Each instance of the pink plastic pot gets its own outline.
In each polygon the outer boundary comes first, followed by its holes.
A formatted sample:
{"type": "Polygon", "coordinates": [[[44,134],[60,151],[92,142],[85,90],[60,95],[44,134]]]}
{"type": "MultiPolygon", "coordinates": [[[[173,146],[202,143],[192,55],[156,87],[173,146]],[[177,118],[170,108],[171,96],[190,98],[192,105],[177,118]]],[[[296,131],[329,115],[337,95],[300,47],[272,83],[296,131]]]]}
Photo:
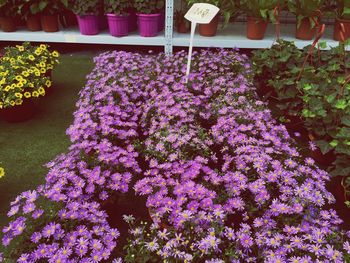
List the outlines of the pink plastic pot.
{"type": "Polygon", "coordinates": [[[82,15],[84,16],[77,15],[77,18],[79,26],[80,31],[82,35],[94,35],[98,34],[100,30],[99,27],[99,17],[95,15],[82,15]]]}
{"type": "Polygon", "coordinates": [[[152,37],[157,36],[158,32],[159,24],[159,20],[160,14],[137,14],[138,19],[138,23],[139,31],[140,35],[144,37],[152,37]]]}
{"type": "Polygon", "coordinates": [[[114,14],[107,14],[108,23],[109,29],[111,35],[117,37],[127,36],[129,31],[129,15],[123,16],[118,16],[114,14]]]}

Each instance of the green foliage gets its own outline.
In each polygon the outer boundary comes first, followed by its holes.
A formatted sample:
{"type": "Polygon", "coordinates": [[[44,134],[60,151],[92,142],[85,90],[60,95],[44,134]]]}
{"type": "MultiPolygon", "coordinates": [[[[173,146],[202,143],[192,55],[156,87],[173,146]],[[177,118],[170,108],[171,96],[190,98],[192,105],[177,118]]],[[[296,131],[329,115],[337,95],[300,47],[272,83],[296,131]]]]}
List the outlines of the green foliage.
{"type": "Polygon", "coordinates": [[[153,14],[158,13],[163,7],[164,9],[164,0],[134,0],[134,6],[138,13],[147,14],[153,14]]]}
{"type": "MultiPolygon", "coordinates": [[[[315,48],[307,47],[303,50],[298,50],[294,43],[281,40],[270,49],[255,51],[253,57],[253,64],[256,72],[255,80],[260,89],[268,86],[268,91],[265,95],[273,100],[278,108],[288,116],[297,116],[303,119],[305,128],[315,136],[317,145],[324,155],[332,150],[337,158],[328,169],[332,176],[350,176],[350,170],[350,76],[350,63],[344,44],[329,50],[319,50],[315,48]],[[302,69],[307,52],[311,52],[310,58],[302,69]]],[[[327,46],[324,42],[318,45],[323,48],[327,46]]]]}
{"type": "Polygon", "coordinates": [[[350,0],[336,0],[338,5],[337,14],[338,17],[342,19],[349,20],[350,20],[350,0]]]}
{"type": "Polygon", "coordinates": [[[78,15],[96,15],[100,14],[100,11],[102,7],[102,2],[99,0],[77,0],[75,1],[74,1],[71,7],[74,13],[78,15]]]}
{"type": "Polygon", "coordinates": [[[18,6],[20,2],[18,1],[20,0],[0,0],[0,18],[1,16],[6,17],[15,17],[18,12],[18,6]]]}
{"type": "Polygon", "coordinates": [[[106,14],[108,13],[118,15],[124,15],[128,14],[128,10],[131,6],[131,4],[129,0],[104,0],[104,9],[106,14]]]}
{"type": "Polygon", "coordinates": [[[287,4],[289,11],[296,15],[297,19],[297,26],[299,27],[301,22],[304,18],[308,18],[313,28],[316,25],[315,20],[316,22],[321,15],[322,14],[321,10],[325,0],[287,0],[287,4]]]}
{"type": "Polygon", "coordinates": [[[273,22],[276,22],[276,18],[274,13],[274,9],[278,6],[283,7],[285,1],[281,0],[240,0],[240,7],[247,15],[248,16],[263,20],[269,20],[273,22]]]}

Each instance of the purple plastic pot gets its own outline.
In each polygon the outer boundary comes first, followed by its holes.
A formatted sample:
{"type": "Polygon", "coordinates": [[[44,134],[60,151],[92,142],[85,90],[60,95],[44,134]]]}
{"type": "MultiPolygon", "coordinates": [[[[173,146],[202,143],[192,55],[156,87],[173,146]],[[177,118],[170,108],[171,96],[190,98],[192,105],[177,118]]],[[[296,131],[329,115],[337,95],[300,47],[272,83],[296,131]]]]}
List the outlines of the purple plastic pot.
{"type": "Polygon", "coordinates": [[[120,16],[113,14],[107,14],[108,23],[109,29],[111,35],[117,37],[127,36],[129,31],[129,16],[130,15],[120,16]]]}
{"type": "Polygon", "coordinates": [[[158,32],[160,16],[160,14],[137,14],[138,19],[138,23],[139,31],[140,35],[144,37],[152,37],[157,36],[158,32]]]}
{"type": "Polygon", "coordinates": [[[98,34],[100,30],[99,27],[99,17],[95,15],[82,15],[84,16],[77,15],[77,18],[79,26],[80,31],[82,35],[94,35],[98,34]]]}

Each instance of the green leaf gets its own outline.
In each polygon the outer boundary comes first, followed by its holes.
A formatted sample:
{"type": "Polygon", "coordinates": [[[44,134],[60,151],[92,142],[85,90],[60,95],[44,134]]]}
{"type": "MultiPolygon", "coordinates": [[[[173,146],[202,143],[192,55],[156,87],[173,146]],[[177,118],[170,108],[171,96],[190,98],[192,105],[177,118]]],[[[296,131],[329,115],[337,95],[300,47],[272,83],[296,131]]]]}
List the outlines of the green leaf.
{"type": "Polygon", "coordinates": [[[330,143],[330,144],[333,148],[337,146],[339,142],[338,140],[332,140],[330,143]]]}
{"type": "Polygon", "coordinates": [[[344,116],[341,118],[342,125],[343,124],[347,126],[350,126],[350,116],[348,115],[344,116]]]}
{"type": "Polygon", "coordinates": [[[315,142],[317,146],[318,146],[322,153],[323,154],[325,154],[329,152],[332,148],[328,142],[324,140],[319,140],[315,142]]]}
{"type": "Polygon", "coordinates": [[[335,105],[336,108],[339,109],[343,110],[347,107],[347,103],[346,100],[342,99],[340,99],[340,101],[339,99],[335,105]]]}

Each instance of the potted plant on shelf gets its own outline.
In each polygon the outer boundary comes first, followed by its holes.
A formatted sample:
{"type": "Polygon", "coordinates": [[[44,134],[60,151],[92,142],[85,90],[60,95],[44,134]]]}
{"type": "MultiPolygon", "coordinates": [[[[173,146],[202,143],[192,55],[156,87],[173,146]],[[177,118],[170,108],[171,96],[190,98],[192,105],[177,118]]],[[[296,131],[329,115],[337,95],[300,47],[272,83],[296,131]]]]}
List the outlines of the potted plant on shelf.
{"type": "Polygon", "coordinates": [[[267,27],[269,21],[276,22],[275,11],[274,11],[277,6],[282,6],[284,0],[241,0],[240,5],[241,9],[246,13],[247,17],[247,38],[255,40],[259,40],[264,38],[267,27]]]}
{"type": "Polygon", "coordinates": [[[160,10],[164,7],[164,1],[162,0],[135,0],[134,3],[135,8],[137,12],[138,23],[139,31],[140,35],[144,37],[153,37],[157,35],[159,31],[160,14],[160,10]]]}
{"type": "Polygon", "coordinates": [[[346,40],[350,37],[350,0],[337,0],[337,3],[336,20],[334,24],[334,31],[333,38],[338,41],[345,40],[346,40]]]}
{"type": "Polygon", "coordinates": [[[201,36],[205,36],[209,37],[217,35],[216,34],[219,23],[220,17],[221,14],[224,18],[224,26],[227,25],[231,17],[237,15],[238,13],[238,5],[237,1],[231,0],[187,0],[188,5],[190,6],[196,3],[206,3],[214,5],[221,9],[220,10],[220,11],[209,24],[199,24],[199,33],[201,36]]]}
{"type": "Polygon", "coordinates": [[[32,117],[35,112],[35,108],[33,100],[37,98],[45,95],[52,85],[50,73],[54,66],[58,61],[59,53],[56,51],[51,52],[47,45],[33,46],[30,43],[26,42],[21,45],[13,47],[6,47],[3,55],[0,59],[0,113],[3,119],[10,122],[17,122],[26,120],[32,117]]]}
{"type": "Polygon", "coordinates": [[[178,33],[185,33],[189,32],[189,25],[188,21],[184,18],[185,12],[181,10],[176,10],[175,13],[174,17],[175,21],[175,26],[178,33]]]}
{"type": "Polygon", "coordinates": [[[120,37],[128,35],[129,29],[129,15],[128,10],[130,6],[130,1],[128,0],[104,0],[104,6],[105,14],[107,15],[109,30],[111,35],[113,36],[120,37]]]}
{"type": "Polygon", "coordinates": [[[291,13],[295,14],[297,19],[296,32],[296,38],[303,40],[311,40],[315,36],[319,19],[320,19],[322,13],[321,10],[324,0],[288,0],[287,2],[288,8],[291,13]]]}
{"type": "Polygon", "coordinates": [[[16,25],[14,17],[18,12],[18,3],[14,0],[0,0],[0,25],[3,31],[6,32],[12,32],[16,31],[16,25]]]}
{"type": "Polygon", "coordinates": [[[58,16],[61,11],[68,5],[68,0],[39,0],[38,4],[34,7],[33,8],[33,9],[37,8],[40,11],[41,15],[41,23],[42,27],[45,32],[55,32],[59,31],[59,27],[58,16]]]}
{"type": "Polygon", "coordinates": [[[98,34],[100,30],[100,26],[99,17],[101,5],[101,1],[97,0],[78,0],[74,2],[73,6],[73,10],[77,17],[78,21],[79,28],[82,35],[94,35],[98,34]]]}
{"type": "Polygon", "coordinates": [[[40,0],[22,0],[22,1],[18,7],[20,16],[26,20],[27,29],[30,31],[38,31],[42,30],[41,22],[40,17],[40,10],[39,6],[40,0]]]}

